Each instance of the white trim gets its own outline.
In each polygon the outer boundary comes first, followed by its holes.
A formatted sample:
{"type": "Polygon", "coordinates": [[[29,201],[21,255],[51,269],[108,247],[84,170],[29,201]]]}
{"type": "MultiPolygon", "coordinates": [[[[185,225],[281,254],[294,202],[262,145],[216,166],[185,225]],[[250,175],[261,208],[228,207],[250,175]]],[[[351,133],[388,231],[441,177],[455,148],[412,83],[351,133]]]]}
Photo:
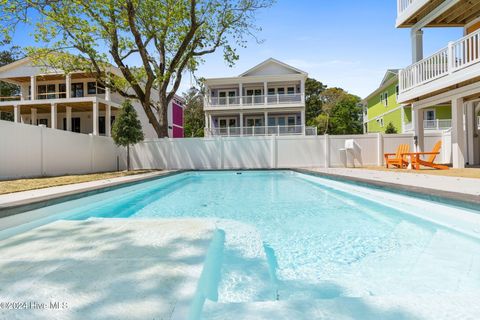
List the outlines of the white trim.
{"type": "Polygon", "coordinates": [[[306,72],[296,68],[292,66],[273,58],[270,58],[253,67],[239,75],[239,77],[245,77],[246,75],[247,74],[252,72],[260,68],[269,63],[274,63],[284,67],[288,69],[290,69],[300,74],[304,74],[304,75],[308,74],[306,72]]]}

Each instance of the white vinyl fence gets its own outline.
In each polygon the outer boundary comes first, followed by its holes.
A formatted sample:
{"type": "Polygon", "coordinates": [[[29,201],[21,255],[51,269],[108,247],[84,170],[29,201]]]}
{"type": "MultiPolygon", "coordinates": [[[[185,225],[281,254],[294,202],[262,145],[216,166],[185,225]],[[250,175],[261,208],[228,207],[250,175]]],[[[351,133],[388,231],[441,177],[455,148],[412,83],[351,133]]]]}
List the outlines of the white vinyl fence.
{"type": "MultiPolygon", "coordinates": [[[[404,143],[410,144],[412,153],[414,151],[413,140],[413,134],[394,134],[390,135],[372,134],[365,135],[319,136],[285,136],[253,137],[228,137],[173,139],[159,139],[147,140],[135,146],[132,150],[132,167],[138,169],[242,169],[321,167],[343,167],[347,165],[364,166],[372,166],[383,165],[383,154],[387,152],[394,153],[398,145],[404,143]],[[350,156],[348,164],[344,150],[345,140],[353,139],[361,150],[352,160],[350,156]]],[[[437,161],[441,163],[451,163],[450,138],[449,133],[433,132],[426,132],[425,137],[425,150],[431,150],[438,139],[443,141],[442,151],[437,161]]]]}
{"type": "Polygon", "coordinates": [[[0,179],[11,179],[25,177],[50,176],[69,174],[80,174],[98,172],[113,171],[117,170],[117,166],[124,168],[124,158],[123,151],[117,149],[111,138],[81,134],[47,128],[43,126],[36,126],[6,121],[0,121],[0,179]]]}
{"type": "MultiPolygon", "coordinates": [[[[366,135],[318,136],[265,136],[168,139],[159,139],[147,140],[134,146],[131,151],[132,169],[255,169],[317,167],[371,166],[383,165],[383,153],[388,152],[394,153],[400,143],[409,143],[413,152],[413,134],[395,134],[391,135],[367,134],[366,135]],[[354,140],[359,151],[350,156],[347,164],[346,152],[341,150],[345,147],[345,140],[354,140]]],[[[115,146],[111,138],[81,134],[31,125],[0,121],[0,179],[13,179],[23,177],[50,176],[110,171],[125,168],[125,153],[123,148],[119,149],[115,146]]],[[[443,163],[451,163],[451,142],[449,133],[433,132],[425,132],[425,150],[430,150],[439,139],[443,142],[442,152],[437,161],[443,163]]]]}

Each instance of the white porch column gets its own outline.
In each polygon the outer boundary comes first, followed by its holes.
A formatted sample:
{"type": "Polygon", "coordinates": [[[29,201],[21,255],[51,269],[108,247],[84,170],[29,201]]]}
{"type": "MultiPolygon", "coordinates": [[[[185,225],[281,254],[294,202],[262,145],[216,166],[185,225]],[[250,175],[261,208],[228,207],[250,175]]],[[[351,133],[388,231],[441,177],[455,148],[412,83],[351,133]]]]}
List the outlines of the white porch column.
{"type": "Polygon", "coordinates": [[[105,134],[107,137],[111,137],[111,105],[106,105],[105,118],[105,134]]]}
{"type": "Polygon", "coordinates": [[[412,50],[412,62],[415,63],[423,59],[423,30],[417,30],[413,29],[411,32],[412,50]]]}
{"type": "Polygon", "coordinates": [[[35,108],[31,108],[31,124],[33,125],[37,125],[37,109],[35,108]]]}
{"type": "Polygon", "coordinates": [[[268,97],[267,93],[268,89],[268,84],[265,80],[264,85],[264,102],[266,106],[268,102],[268,97]]]}
{"type": "Polygon", "coordinates": [[[243,122],[244,118],[243,120],[243,113],[241,113],[239,114],[240,120],[240,124],[239,122],[240,128],[240,136],[243,136],[243,124],[244,126],[243,122]]]}
{"type": "Polygon", "coordinates": [[[67,99],[71,98],[71,74],[67,74],[66,77],[66,86],[65,84],[66,90],[66,97],[67,99]]]}
{"type": "Polygon", "coordinates": [[[72,131],[72,108],[70,107],[66,107],[66,130],[68,131],[72,131]]]}
{"type": "Polygon", "coordinates": [[[22,84],[20,87],[20,100],[28,100],[28,85],[26,84],[22,84]]]}
{"type": "Polygon", "coordinates": [[[415,136],[417,137],[417,141],[416,152],[423,152],[424,150],[424,113],[422,109],[415,109],[412,105],[412,124],[413,122],[415,136]]]}
{"type": "Polygon", "coordinates": [[[21,122],[21,106],[19,105],[14,105],[14,122],[19,123],[21,122]]]}
{"type": "Polygon", "coordinates": [[[305,103],[305,81],[306,80],[302,79],[300,85],[301,101],[303,103],[305,103]]]}
{"type": "Polygon", "coordinates": [[[52,103],[51,106],[51,127],[52,129],[56,129],[57,127],[57,105],[56,103],[52,103]]]}
{"type": "Polygon", "coordinates": [[[451,132],[452,150],[453,168],[465,168],[465,137],[463,121],[464,115],[464,107],[463,98],[452,99],[452,130],[451,132]]]}
{"type": "Polygon", "coordinates": [[[468,164],[471,165],[475,164],[475,157],[474,150],[475,146],[474,141],[474,136],[476,132],[475,106],[475,102],[468,102],[466,105],[466,119],[467,141],[466,145],[467,145],[466,151],[468,156],[468,164]]]}
{"type": "Polygon", "coordinates": [[[264,113],[264,127],[267,127],[268,125],[268,113],[266,110],[264,113]]]}
{"type": "Polygon", "coordinates": [[[214,128],[212,116],[210,113],[208,116],[209,129],[213,130],[212,129],[214,128]]]}
{"type": "Polygon", "coordinates": [[[92,115],[93,127],[92,134],[94,135],[98,135],[98,115],[99,113],[98,108],[98,104],[97,102],[93,102],[92,111],[92,115]]]}
{"type": "Polygon", "coordinates": [[[37,91],[36,80],[36,76],[31,76],[30,79],[30,95],[30,100],[34,100],[36,99],[37,91]]]}
{"type": "Polygon", "coordinates": [[[302,134],[305,135],[306,127],[305,112],[304,108],[301,112],[301,116],[302,134]]]}
{"type": "Polygon", "coordinates": [[[239,83],[239,103],[241,107],[243,104],[243,83],[239,83]]]}

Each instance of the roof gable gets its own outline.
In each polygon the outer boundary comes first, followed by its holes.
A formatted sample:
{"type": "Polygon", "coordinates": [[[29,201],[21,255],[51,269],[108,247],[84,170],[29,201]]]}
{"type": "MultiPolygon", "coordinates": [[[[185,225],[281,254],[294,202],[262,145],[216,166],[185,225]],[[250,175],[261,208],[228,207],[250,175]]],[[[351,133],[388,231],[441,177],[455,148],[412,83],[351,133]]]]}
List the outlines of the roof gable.
{"type": "Polygon", "coordinates": [[[307,75],[307,73],[303,71],[293,67],[278,60],[270,58],[248,70],[240,75],[239,77],[260,76],[282,75],[293,74],[300,74],[307,75]]]}
{"type": "Polygon", "coordinates": [[[380,87],[384,86],[388,81],[394,77],[397,77],[398,75],[399,70],[397,69],[390,69],[388,70],[387,70],[384,76],[384,77],[381,82],[380,87]]]}

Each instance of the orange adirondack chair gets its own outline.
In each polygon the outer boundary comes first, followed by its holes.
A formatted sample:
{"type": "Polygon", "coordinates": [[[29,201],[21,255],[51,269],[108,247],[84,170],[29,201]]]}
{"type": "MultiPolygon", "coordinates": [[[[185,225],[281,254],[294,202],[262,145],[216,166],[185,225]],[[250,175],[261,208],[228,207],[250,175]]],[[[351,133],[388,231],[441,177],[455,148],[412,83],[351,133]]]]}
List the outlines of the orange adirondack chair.
{"type": "Polygon", "coordinates": [[[412,163],[412,167],[416,170],[419,170],[421,165],[426,167],[430,167],[435,169],[444,170],[448,170],[449,168],[448,166],[437,164],[434,163],[435,159],[438,154],[440,154],[440,150],[442,145],[442,141],[438,141],[434,146],[433,150],[430,152],[425,152],[407,153],[403,155],[410,155],[412,163]],[[429,155],[428,159],[424,160],[420,158],[424,155],[429,155]]]}
{"type": "Polygon", "coordinates": [[[389,168],[389,165],[396,166],[394,167],[401,168],[406,168],[409,164],[405,155],[403,155],[409,153],[410,147],[408,144],[400,144],[397,148],[396,153],[385,153],[384,156],[385,158],[386,168],[389,168]],[[394,156],[393,158],[391,157],[394,156]]]}

